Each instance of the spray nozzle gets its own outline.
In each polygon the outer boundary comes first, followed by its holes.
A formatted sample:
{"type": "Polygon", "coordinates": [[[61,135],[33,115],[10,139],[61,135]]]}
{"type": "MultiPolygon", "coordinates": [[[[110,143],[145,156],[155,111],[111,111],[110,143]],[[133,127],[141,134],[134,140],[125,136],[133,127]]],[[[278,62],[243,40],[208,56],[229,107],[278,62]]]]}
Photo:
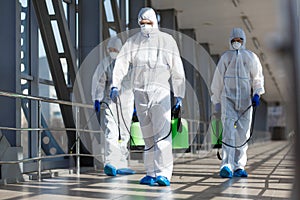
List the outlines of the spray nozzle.
{"type": "Polygon", "coordinates": [[[119,130],[118,142],[121,143],[122,141],[121,134],[119,130]]]}
{"type": "Polygon", "coordinates": [[[242,113],[234,123],[234,128],[237,128],[237,123],[244,114],[253,106],[252,104],[248,106],[242,113]]]}
{"type": "Polygon", "coordinates": [[[237,126],[237,121],[235,121],[234,123],[234,127],[236,130],[237,126]]]}

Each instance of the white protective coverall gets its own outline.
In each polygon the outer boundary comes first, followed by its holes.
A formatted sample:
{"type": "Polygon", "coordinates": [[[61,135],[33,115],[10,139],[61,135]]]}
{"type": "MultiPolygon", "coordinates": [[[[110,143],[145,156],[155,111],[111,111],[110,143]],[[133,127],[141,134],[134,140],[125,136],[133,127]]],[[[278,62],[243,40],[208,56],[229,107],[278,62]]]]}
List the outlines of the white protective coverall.
{"type": "Polygon", "coordinates": [[[163,176],[171,180],[173,168],[172,145],[171,133],[166,139],[156,142],[160,139],[168,135],[170,131],[171,117],[171,108],[170,85],[169,80],[171,80],[174,96],[183,98],[185,93],[185,75],[181,58],[176,42],[172,36],[166,33],[159,31],[157,21],[156,15],[153,9],[149,8],[142,8],[138,17],[138,23],[143,19],[147,19],[154,23],[150,31],[146,33],[142,31],[137,33],[128,39],[122,48],[117,58],[115,67],[113,71],[113,87],[120,88],[123,78],[129,71],[128,67],[130,62],[132,65],[132,83],[134,90],[134,97],[137,113],[140,123],[143,136],[145,143],[145,149],[155,146],[148,151],[144,151],[144,162],[147,175],[152,177],[163,176]]]}
{"type": "MultiPolygon", "coordinates": [[[[112,102],[109,96],[112,79],[112,73],[114,66],[115,60],[110,57],[105,57],[99,64],[96,69],[92,79],[92,90],[91,90],[93,102],[96,100],[103,101],[109,104],[110,111],[105,105],[101,104],[101,107],[106,107],[104,114],[100,113],[100,117],[104,117],[104,124],[106,125],[101,127],[105,130],[105,152],[104,165],[110,164],[117,168],[128,168],[128,152],[127,145],[130,138],[128,128],[129,130],[131,122],[132,116],[134,103],[133,94],[130,85],[129,79],[127,76],[122,82],[122,89],[120,92],[120,100],[123,102],[127,102],[122,104],[122,111],[126,125],[126,127],[120,114],[121,110],[119,106],[119,120],[116,108],[116,104],[112,102]],[[122,142],[118,142],[119,135],[118,120],[120,123],[120,130],[122,142]],[[110,109],[112,112],[111,114],[110,109]]],[[[107,46],[107,49],[111,47],[116,49],[120,51],[122,44],[121,39],[114,37],[109,39],[107,46]]]]}
{"type": "MultiPolygon", "coordinates": [[[[211,98],[213,104],[221,103],[221,115],[223,127],[223,142],[233,146],[241,146],[250,136],[250,127],[252,119],[252,108],[248,111],[238,120],[237,127],[234,127],[234,123],[242,113],[251,103],[252,95],[256,94],[260,95],[264,93],[264,78],[260,61],[256,54],[246,49],[245,50],[246,38],[244,31],[239,28],[234,28],[231,33],[229,41],[230,49],[222,54],[215,71],[211,86],[212,95],[211,98]],[[243,44],[239,50],[234,50],[231,45],[231,40],[234,38],[243,38],[243,44]]],[[[221,170],[225,165],[232,171],[239,169],[244,170],[247,160],[247,156],[246,152],[248,148],[247,144],[240,148],[235,148],[229,147],[223,144],[222,147],[222,157],[221,170]]]]}

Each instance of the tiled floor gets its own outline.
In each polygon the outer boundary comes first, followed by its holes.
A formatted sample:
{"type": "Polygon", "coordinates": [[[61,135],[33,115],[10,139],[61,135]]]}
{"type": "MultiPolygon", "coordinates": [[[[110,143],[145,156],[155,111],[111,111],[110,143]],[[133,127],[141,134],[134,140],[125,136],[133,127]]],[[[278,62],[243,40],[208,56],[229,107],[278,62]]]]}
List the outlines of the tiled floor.
{"type": "Polygon", "coordinates": [[[216,157],[215,151],[205,158],[193,155],[187,155],[175,161],[174,171],[170,187],[162,187],[156,186],[152,187],[138,184],[140,178],[144,176],[144,169],[142,164],[135,161],[131,161],[132,168],[136,170],[138,174],[127,176],[107,177],[101,171],[82,173],[79,178],[74,174],[62,173],[57,177],[45,179],[41,182],[34,181],[30,181],[22,183],[5,185],[0,186],[0,199],[7,199],[11,200],[26,199],[34,200],[39,199],[45,200],[64,199],[118,199],[122,200],[127,199],[141,200],[148,199],[203,199],[220,200],[231,199],[229,200],[268,199],[277,200],[290,199],[294,178],[293,147],[289,145],[287,141],[281,142],[270,142],[251,145],[248,151],[248,163],[247,170],[249,174],[249,178],[238,178],[226,179],[220,178],[218,174],[220,161],[216,157]]]}

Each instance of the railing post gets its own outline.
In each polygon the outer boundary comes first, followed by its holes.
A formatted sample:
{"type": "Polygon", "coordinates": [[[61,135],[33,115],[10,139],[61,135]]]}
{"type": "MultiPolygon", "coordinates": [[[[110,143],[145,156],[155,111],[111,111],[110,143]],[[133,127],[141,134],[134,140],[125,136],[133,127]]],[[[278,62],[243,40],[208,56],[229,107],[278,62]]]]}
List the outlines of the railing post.
{"type": "Polygon", "coordinates": [[[79,109],[77,105],[76,107],[76,155],[77,153],[76,160],[77,162],[76,169],[77,167],[76,172],[79,177],[80,173],[80,155],[79,157],[80,151],[80,134],[78,130],[80,126],[80,124],[79,109]]]}
{"type": "MultiPolygon", "coordinates": [[[[66,105],[75,107],[75,121],[76,129],[72,128],[74,126],[65,128],[66,131],[76,132],[76,139],[75,143],[76,147],[76,164],[77,162],[76,170],[78,177],[80,174],[80,156],[86,156],[84,155],[80,155],[80,131],[84,132],[99,133],[98,130],[88,130],[88,131],[84,129],[83,131],[80,127],[80,108],[88,108],[92,109],[93,107],[92,105],[77,103],[74,106],[74,102],[69,102],[61,100],[53,99],[42,97],[37,97],[21,94],[0,91],[0,96],[15,98],[19,98],[26,99],[37,102],[37,108],[36,106],[37,114],[37,123],[36,127],[32,128],[18,128],[4,127],[0,127],[0,130],[4,130],[27,131],[31,131],[37,134],[34,139],[36,139],[34,142],[36,146],[37,151],[35,153],[34,157],[26,159],[14,161],[0,161],[0,165],[3,164],[18,164],[24,162],[32,161],[36,162],[37,166],[37,171],[36,169],[37,175],[37,181],[42,181],[42,159],[49,158],[54,158],[61,157],[70,156],[74,159],[73,150],[74,144],[73,142],[70,154],[58,154],[50,156],[42,156],[42,132],[46,130],[47,131],[61,131],[64,129],[60,129],[42,128],[42,115],[41,104],[42,102],[53,103],[61,105],[66,105]]],[[[90,156],[95,157],[95,154],[90,156]]],[[[69,159],[73,161],[73,159],[69,159]]],[[[74,120],[73,123],[74,125],[74,120]]]]}
{"type": "Polygon", "coordinates": [[[40,183],[41,179],[41,167],[42,169],[41,163],[42,165],[41,160],[41,151],[42,153],[41,146],[41,129],[40,131],[41,127],[41,102],[42,101],[38,100],[38,129],[39,127],[38,134],[38,156],[39,158],[37,162],[38,162],[38,171],[37,178],[40,183]]]}

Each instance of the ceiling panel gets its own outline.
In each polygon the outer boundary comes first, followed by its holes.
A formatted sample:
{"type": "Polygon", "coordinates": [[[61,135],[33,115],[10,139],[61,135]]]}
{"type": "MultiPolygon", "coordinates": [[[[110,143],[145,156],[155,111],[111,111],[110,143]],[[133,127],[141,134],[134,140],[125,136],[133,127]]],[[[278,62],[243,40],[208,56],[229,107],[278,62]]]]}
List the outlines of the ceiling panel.
{"type": "Polygon", "coordinates": [[[282,15],[280,12],[280,0],[207,0],[152,0],[152,7],[156,9],[167,9],[174,8],[177,12],[178,24],[179,28],[194,28],[196,32],[196,38],[199,43],[209,43],[210,54],[222,54],[229,46],[228,40],[230,32],[233,27],[240,27],[244,29],[247,37],[247,42],[246,47],[256,53],[261,59],[264,69],[266,93],[263,97],[267,102],[280,102],[284,101],[284,93],[286,90],[286,85],[284,81],[286,75],[283,69],[282,63],[278,62],[276,55],[271,48],[275,38],[280,38],[279,32],[282,28],[282,15]],[[252,26],[250,33],[242,19],[243,16],[247,16],[252,26]],[[255,47],[252,40],[255,36],[259,44],[258,48],[255,47]],[[269,70],[265,68],[266,63],[269,67],[269,70]],[[262,52],[264,55],[264,60],[261,56],[262,52]],[[236,7],[233,2],[238,2],[236,7]]]}

